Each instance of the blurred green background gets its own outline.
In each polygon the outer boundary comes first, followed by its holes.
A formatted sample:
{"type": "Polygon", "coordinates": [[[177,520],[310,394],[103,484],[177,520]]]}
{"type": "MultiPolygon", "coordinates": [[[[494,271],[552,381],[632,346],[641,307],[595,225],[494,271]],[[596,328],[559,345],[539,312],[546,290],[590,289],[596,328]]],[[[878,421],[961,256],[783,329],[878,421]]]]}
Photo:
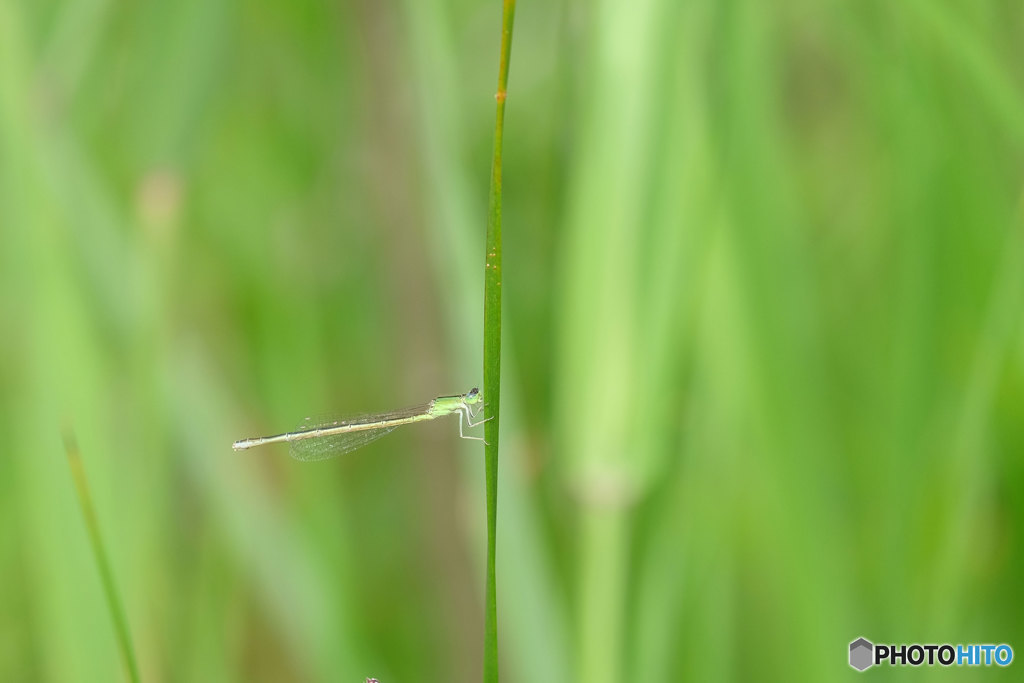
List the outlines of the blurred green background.
{"type": "MultiPolygon", "coordinates": [[[[498,538],[498,599],[503,681],[844,681],[848,643],[860,635],[876,642],[1009,643],[1023,653],[1024,225],[1024,5],[1014,0],[679,0],[524,2],[518,7],[505,135],[505,347],[498,538]]],[[[410,427],[342,459],[309,465],[292,461],[283,447],[232,453],[232,440],[290,428],[306,415],[391,409],[466,390],[480,382],[483,249],[498,54],[499,4],[453,0],[67,2],[0,1],[0,680],[120,681],[124,671],[59,436],[63,424],[76,432],[144,681],[475,681],[482,670],[484,519],[482,448],[458,439],[454,420],[410,427]]],[[[916,671],[947,681],[1020,676],[1021,661],[1006,670],[916,671]]],[[[879,669],[871,675],[895,681],[911,672],[879,669]]]]}

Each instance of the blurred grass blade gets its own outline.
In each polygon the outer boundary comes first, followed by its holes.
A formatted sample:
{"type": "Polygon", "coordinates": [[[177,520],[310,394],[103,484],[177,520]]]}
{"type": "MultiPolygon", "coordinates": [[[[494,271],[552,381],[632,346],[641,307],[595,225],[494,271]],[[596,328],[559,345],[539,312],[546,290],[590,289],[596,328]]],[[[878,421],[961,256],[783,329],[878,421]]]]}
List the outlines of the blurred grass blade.
{"type": "Polygon", "coordinates": [[[103,586],[109,610],[114,623],[117,638],[123,656],[129,679],[136,683],[140,680],[136,660],[124,611],[117,593],[113,575],[102,540],[86,477],[74,433],[67,429],[64,433],[64,445],[89,538],[103,586]]]}
{"type": "MultiPolygon", "coordinates": [[[[661,179],[651,171],[667,141],[660,133],[655,106],[664,97],[657,71],[664,36],[659,31],[669,4],[656,0],[635,3],[598,2],[587,17],[586,29],[591,38],[581,53],[581,88],[572,109],[576,114],[579,152],[570,163],[564,243],[559,251],[562,285],[561,312],[557,316],[560,348],[556,384],[560,457],[569,488],[577,493],[579,527],[576,568],[576,679],[593,683],[611,683],[625,678],[628,591],[631,579],[629,551],[634,542],[634,508],[658,467],[656,442],[643,437],[640,378],[667,378],[666,368],[654,366],[644,351],[648,306],[661,308],[664,300],[672,309],[673,297],[645,296],[641,284],[647,276],[660,280],[661,274],[680,271],[644,257],[644,245],[650,245],[656,257],[676,251],[665,237],[673,223],[653,224],[649,215],[654,185],[661,179]]],[[[658,325],[672,320],[672,315],[656,317],[658,325]]]]}

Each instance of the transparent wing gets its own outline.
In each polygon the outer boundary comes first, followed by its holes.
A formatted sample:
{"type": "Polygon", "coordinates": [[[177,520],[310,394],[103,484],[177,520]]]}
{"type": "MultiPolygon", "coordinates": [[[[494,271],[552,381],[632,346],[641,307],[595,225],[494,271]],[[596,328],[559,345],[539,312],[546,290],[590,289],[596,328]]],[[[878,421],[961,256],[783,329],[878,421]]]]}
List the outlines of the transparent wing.
{"type": "MultiPolygon", "coordinates": [[[[386,435],[401,425],[392,425],[331,435],[324,435],[290,441],[290,454],[294,459],[306,462],[324,460],[344,454],[368,444],[386,435]]],[[[418,416],[428,411],[431,403],[384,413],[359,415],[335,420],[319,420],[312,418],[306,418],[295,431],[299,433],[347,425],[357,425],[418,416]]]]}
{"type": "Polygon", "coordinates": [[[296,460],[309,462],[323,460],[342,455],[372,442],[393,431],[398,427],[393,426],[299,440],[290,442],[290,454],[296,460]]]}

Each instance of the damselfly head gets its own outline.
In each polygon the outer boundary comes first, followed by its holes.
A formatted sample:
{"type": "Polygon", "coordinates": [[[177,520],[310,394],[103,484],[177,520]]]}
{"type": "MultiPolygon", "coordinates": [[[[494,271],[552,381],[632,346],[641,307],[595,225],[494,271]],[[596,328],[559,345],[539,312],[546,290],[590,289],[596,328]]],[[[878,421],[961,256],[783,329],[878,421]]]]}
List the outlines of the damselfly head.
{"type": "Polygon", "coordinates": [[[470,404],[474,404],[480,401],[480,393],[478,388],[474,387],[465,395],[465,403],[470,404]]]}

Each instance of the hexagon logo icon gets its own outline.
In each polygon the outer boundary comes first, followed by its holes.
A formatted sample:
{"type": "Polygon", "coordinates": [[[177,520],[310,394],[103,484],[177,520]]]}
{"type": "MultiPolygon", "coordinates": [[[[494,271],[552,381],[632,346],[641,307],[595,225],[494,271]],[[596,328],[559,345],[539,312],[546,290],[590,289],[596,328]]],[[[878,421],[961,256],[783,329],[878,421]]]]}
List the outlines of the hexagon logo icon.
{"type": "Polygon", "coordinates": [[[862,637],[850,643],[849,648],[849,665],[859,671],[863,671],[873,665],[873,644],[862,637]]]}

